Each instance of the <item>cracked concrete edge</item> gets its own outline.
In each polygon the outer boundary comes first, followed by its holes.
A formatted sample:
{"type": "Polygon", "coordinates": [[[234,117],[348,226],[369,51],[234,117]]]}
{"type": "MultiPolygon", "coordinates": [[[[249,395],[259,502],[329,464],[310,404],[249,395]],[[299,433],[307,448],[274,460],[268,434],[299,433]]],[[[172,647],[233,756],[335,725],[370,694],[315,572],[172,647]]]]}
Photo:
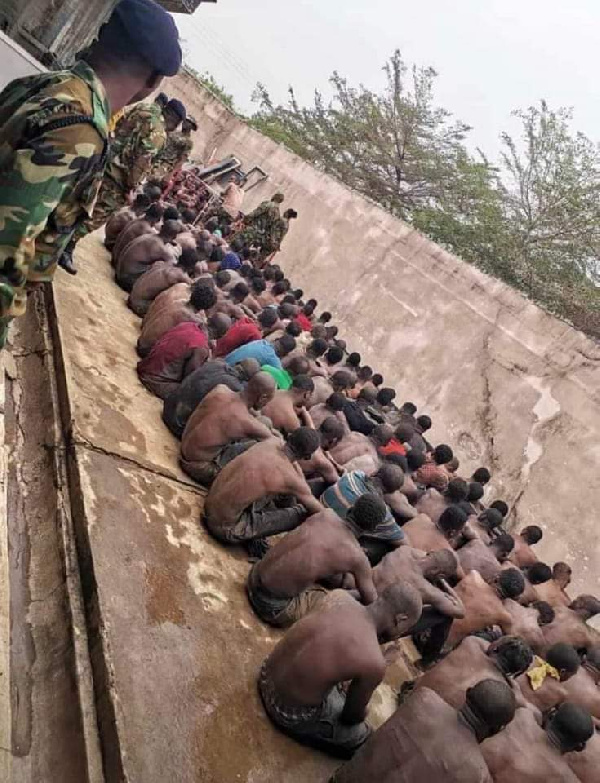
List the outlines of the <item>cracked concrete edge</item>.
{"type": "Polygon", "coordinates": [[[57,312],[53,287],[47,287],[45,299],[45,304],[48,321],[51,326],[55,372],[56,377],[59,384],[63,430],[66,442],[71,446],[78,446],[121,461],[132,466],[176,482],[187,489],[203,494],[202,490],[196,482],[181,471],[177,472],[156,464],[140,457],[136,458],[123,453],[95,443],[84,435],[79,428],[71,407],[71,392],[62,343],[62,333],[57,312]]]}
{"type": "Polygon", "coordinates": [[[87,767],[87,783],[105,783],[95,701],[93,677],[85,612],[74,528],[71,495],[72,488],[67,469],[67,454],[63,414],[65,399],[61,397],[60,368],[56,361],[59,345],[56,339],[57,331],[53,322],[55,310],[47,305],[52,296],[51,287],[44,296],[41,292],[35,295],[43,331],[45,360],[49,365],[50,390],[53,408],[55,412],[53,425],[54,437],[52,452],[57,482],[59,521],[62,539],[66,583],[71,621],[72,642],[74,650],[79,703],[81,712],[87,767]]]}
{"type": "Polygon", "coordinates": [[[14,373],[14,363],[9,353],[5,350],[0,353],[0,404],[2,410],[0,414],[0,575],[0,671],[2,675],[0,679],[0,748],[4,751],[0,755],[0,780],[9,781],[11,777],[12,762],[11,743],[11,703],[9,670],[10,664],[10,597],[7,510],[7,458],[5,438],[5,422],[4,413],[6,381],[7,374],[14,373]]]}
{"type": "Polygon", "coordinates": [[[48,288],[45,294],[45,305],[54,366],[53,380],[55,384],[54,394],[57,404],[57,424],[61,433],[60,447],[55,450],[64,489],[62,496],[65,502],[65,549],[67,577],[71,579],[69,590],[73,620],[73,633],[77,651],[77,671],[84,685],[82,712],[88,723],[84,728],[86,743],[90,743],[91,758],[89,783],[101,783],[117,781],[127,783],[130,779],[127,769],[127,755],[120,742],[123,730],[123,714],[115,688],[110,646],[97,596],[93,557],[89,537],[89,526],[84,484],[79,463],[87,453],[100,453],[119,463],[128,465],[160,477],[201,495],[206,494],[196,483],[185,481],[153,465],[144,463],[97,446],[77,433],[71,408],[61,337],[52,289],[48,288]]]}

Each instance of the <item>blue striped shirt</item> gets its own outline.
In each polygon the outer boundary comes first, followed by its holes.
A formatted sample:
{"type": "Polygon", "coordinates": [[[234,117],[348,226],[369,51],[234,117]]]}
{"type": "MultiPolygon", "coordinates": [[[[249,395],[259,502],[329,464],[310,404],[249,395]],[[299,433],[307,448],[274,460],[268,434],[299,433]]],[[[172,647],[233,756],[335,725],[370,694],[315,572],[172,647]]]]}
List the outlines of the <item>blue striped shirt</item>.
{"type": "MultiPolygon", "coordinates": [[[[348,512],[360,496],[369,493],[378,494],[364,471],[356,470],[344,474],[335,485],[328,487],[320,497],[320,503],[336,512],[342,519],[346,519],[348,512]]],[[[373,531],[361,533],[361,538],[390,542],[404,540],[405,536],[401,528],[396,522],[388,506],[385,520],[373,531]]]]}

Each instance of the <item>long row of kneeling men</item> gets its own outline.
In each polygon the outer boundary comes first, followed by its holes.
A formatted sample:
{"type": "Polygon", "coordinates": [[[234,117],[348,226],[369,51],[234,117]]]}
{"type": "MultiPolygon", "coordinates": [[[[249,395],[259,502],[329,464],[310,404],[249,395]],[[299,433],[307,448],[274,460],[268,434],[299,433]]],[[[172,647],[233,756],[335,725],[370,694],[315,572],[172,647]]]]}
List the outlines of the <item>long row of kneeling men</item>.
{"type": "Polygon", "coordinates": [[[129,306],[142,317],[138,373],[145,386],[164,400],[163,421],[181,441],[181,468],[207,489],[203,521],[210,533],[225,545],[244,545],[253,563],[247,581],[248,598],[255,613],[269,625],[289,629],[260,669],[258,687],[267,714],[282,731],[299,741],[348,760],[331,778],[337,783],[461,781],[559,782],[600,780],[600,650],[599,637],[587,621],[600,610],[600,601],[591,596],[568,597],[571,570],[565,562],[551,568],[537,559],[534,549],[543,532],[536,524],[510,535],[504,526],[509,510],[503,500],[483,504],[492,491],[489,472],[483,467],[465,480],[450,446],[428,443],[431,420],[411,403],[395,406],[395,392],[342,341],[329,313],[317,313],[317,303],[293,288],[277,264],[261,264],[258,250],[212,217],[195,226],[195,214],[182,214],[150,193],[152,205],[145,215],[134,208],[115,214],[105,228],[117,280],[129,293],[129,306]],[[420,656],[421,676],[401,688],[398,708],[385,724],[373,732],[365,719],[369,702],[402,638],[410,637],[420,656]]]}

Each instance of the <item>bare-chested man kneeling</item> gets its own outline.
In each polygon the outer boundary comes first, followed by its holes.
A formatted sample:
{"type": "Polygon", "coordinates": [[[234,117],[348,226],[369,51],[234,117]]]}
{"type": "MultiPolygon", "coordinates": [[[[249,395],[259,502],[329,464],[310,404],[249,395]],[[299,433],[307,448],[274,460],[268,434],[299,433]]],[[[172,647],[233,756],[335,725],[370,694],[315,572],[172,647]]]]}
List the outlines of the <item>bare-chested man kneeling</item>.
{"type": "Polygon", "coordinates": [[[545,647],[543,627],[553,621],[555,614],[553,608],[547,603],[543,601],[537,601],[525,607],[517,601],[508,599],[503,602],[504,609],[510,614],[512,622],[512,634],[525,640],[536,654],[540,654],[545,647]]]}
{"type": "Polygon", "coordinates": [[[276,382],[268,373],[260,372],[251,378],[245,389],[238,393],[222,384],[210,391],[196,409],[188,421],[182,437],[180,464],[186,473],[203,485],[210,486],[222,468],[234,458],[257,442],[273,437],[273,432],[251,412],[261,410],[272,398],[276,389],[276,382]]]}
{"type": "Polygon", "coordinates": [[[466,500],[468,492],[468,486],[467,482],[459,478],[449,480],[447,488],[443,493],[431,487],[425,491],[416,504],[416,509],[418,513],[426,514],[435,524],[443,512],[448,506],[456,504],[466,500]]]}
{"type": "Polygon", "coordinates": [[[175,240],[181,229],[181,225],[178,221],[166,220],[163,225],[158,235],[154,234],[144,234],[135,239],[124,248],[119,255],[115,275],[118,285],[130,293],[136,280],[150,268],[157,261],[169,262],[175,264],[177,260],[177,256],[175,252],[175,240]]]}
{"type": "Polygon", "coordinates": [[[322,601],[328,591],[317,582],[337,580],[341,583],[346,574],[351,574],[363,604],[371,604],[377,597],[370,564],[348,522],[362,531],[373,530],[384,521],[387,512],[386,505],[379,496],[366,494],[357,500],[345,521],[329,509],[309,517],[301,526],[284,537],[254,566],[249,575],[247,587],[250,603],[259,617],[273,626],[288,626],[307,614],[322,601]]]}
{"type": "Polygon", "coordinates": [[[567,693],[567,700],[580,706],[589,711],[596,720],[596,726],[600,730],[600,644],[587,651],[581,666],[573,676],[564,681],[563,686],[567,693]]]}
{"type": "Polygon", "coordinates": [[[424,607],[423,612],[418,622],[410,631],[416,646],[421,654],[423,664],[427,665],[437,658],[442,649],[453,621],[464,617],[465,611],[463,604],[446,580],[457,577],[458,562],[455,553],[447,549],[442,549],[428,554],[407,545],[387,554],[375,568],[373,574],[376,588],[379,594],[388,586],[400,581],[407,582],[417,589],[421,595],[424,607]]]}
{"type": "Polygon", "coordinates": [[[150,200],[146,194],[140,193],[136,197],[132,205],[123,208],[119,210],[110,217],[105,226],[105,234],[104,245],[111,252],[118,237],[128,224],[134,220],[143,217],[145,212],[150,208],[150,200]]]}
{"type": "Polygon", "coordinates": [[[403,704],[385,724],[379,728],[350,761],[337,771],[329,783],[493,783],[482,754],[480,743],[500,732],[514,718],[516,707],[514,694],[506,683],[493,680],[482,680],[467,691],[465,701],[457,711],[431,690],[424,687],[403,704]]]}
{"type": "Polygon", "coordinates": [[[518,569],[509,569],[501,572],[491,584],[486,583],[477,571],[471,571],[462,579],[456,588],[456,592],[464,604],[466,613],[464,618],[453,622],[448,638],[447,647],[451,649],[457,646],[466,636],[496,625],[500,627],[504,634],[512,634],[512,618],[503,605],[503,600],[508,598],[517,599],[524,589],[524,577],[518,569]]]}
{"type": "Polygon", "coordinates": [[[379,643],[400,637],[420,616],[422,603],[418,592],[408,585],[397,584],[387,589],[374,603],[366,607],[344,592],[335,593],[330,597],[331,604],[303,618],[290,629],[261,667],[259,690],[267,713],[273,722],[287,734],[300,741],[347,759],[369,736],[370,728],[365,721],[367,707],[373,692],[383,679],[386,665],[379,643]],[[349,680],[350,684],[345,694],[340,685],[349,680]]]}
{"type": "Polygon", "coordinates": [[[160,222],[163,217],[163,208],[156,204],[151,204],[144,216],[129,222],[122,230],[116,238],[112,248],[111,263],[113,267],[117,266],[120,253],[135,239],[144,234],[156,234],[155,228],[160,222]]]}
{"type": "Polygon", "coordinates": [[[572,576],[572,570],[568,564],[564,562],[556,562],[552,569],[552,579],[535,586],[536,593],[540,600],[545,601],[553,607],[559,606],[568,607],[572,600],[567,593],[566,589],[570,584],[572,576]]]}
{"type": "Polygon", "coordinates": [[[518,687],[510,678],[516,678],[528,669],[534,658],[532,650],[523,639],[515,636],[505,636],[491,643],[470,635],[440,662],[415,681],[412,693],[424,687],[435,691],[445,702],[458,709],[464,702],[466,691],[482,679],[491,679],[509,684],[514,691],[518,702],[522,705],[525,703],[518,687]]]}
{"type": "Polygon", "coordinates": [[[567,681],[580,669],[580,659],[572,645],[559,643],[549,649],[543,658],[536,657],[530,669],[519,677],[517,681],[524,698],[542,713],[546,713],[550,709],[567,700],[567,693],[562,683],[567,681]]]}
{"type": "Polygon", "coordinates": [[[533,551],[532,546],[538,543],[542,538],[543,532],[539,526],[532,525],[526,527],[514,536],[515,545],[514,550],[509,558],[517,567],[522,568],[533,565],[539,560],[533,551]]]}
{"type": "Polygon", "coordinates": [[[310,398],[314,389],[314,383],[308,375],[298,375],[293,379],[292,386],[289,390],[281,390],[276,392],[272,400],[265,406],[264,415],[270,418],[275,428],[286,434],[298,428],[305,420],[305,406],[310,398]],[[299,420],[301,415],[304,421],[299,420]]]}
{"type": "Polygon", "coordinates": [[[457,538],[463,531],[467,518],[466,513],[459,507],[454,505],[446,508],[435,523],[425,514],[419,514],[404,525],[403,530],[411,546],[426,552],[435,551],[439,549],[454,549],[454,545],[457,538]]]}
{"type": "Polygon", "coordinates": [[[540,727],[533,711],[526,709],[517,710],[514,719],[504,731],[484,742],[481,749],[495,783],[576,783],[577,779],[567,764],[563,754],[583,749],[593,733],[593,723],[589,714],[576,705],[564,703],[549,717],[544,728],[540,727]]]}
{"type": "Polygon", "coordinates": [[[294,529],[309,515],[323,510],[323,506],[313,497],[309,487],[296,464],[298,460],[309,458],[320,445],[320,439],[317,431],[302,427],[291,433],[286,443],[274,438],[256,444],[225,466],[214,481],[206,499],[205,510],[205,523],[213,536],[224,543],[232,544],[250,542],[294,529]],[[291,495],[295,500],[294,505],[282,504],[282,497],[291,495]]]}
{"type": "Polygon", "coordinates": [[[498,536],[488,545],[478,538],[473,539],[456,550],[462,569],[466,572],[473,570],[478,571],[486,582],[491,582],[501,570],[501,563],[504,563],[514,546],[514,539],[507,533],[503,533],[498,536]]]}
{"type": "Polygon", "coordinates": [[[585,622],[600,612],[600,601],[591,595],[581,595],[572,602],[569,607],[555,606],[555,619],[543,628],[547,648],[559,642],[571,643],[580,652],[585,651],[598,644],[598,633],[585,622]]]}

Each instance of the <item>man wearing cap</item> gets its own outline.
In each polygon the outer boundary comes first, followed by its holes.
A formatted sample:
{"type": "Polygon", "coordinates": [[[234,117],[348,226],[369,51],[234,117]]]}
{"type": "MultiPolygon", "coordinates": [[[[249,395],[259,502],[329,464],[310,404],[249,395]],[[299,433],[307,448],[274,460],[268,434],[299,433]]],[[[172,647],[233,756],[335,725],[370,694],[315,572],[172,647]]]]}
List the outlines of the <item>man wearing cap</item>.
{"type": "Polygon", "coordinates": [[[0,291],[0,348],[5,345],[10,319],[25,312],[27,291],[38,283],[51,281],[60,255],[79,225],[92,215],[108,155],[110,117],[125,106],[143,99],[156,89],[163,76],[174,76],[181,66],[181,50],[175,25],[171,16],[153,0],[121,0],[94,43],[71,69],[18,79],[10,83],[0,95],[0,291]]]}
{"type": "Polygon", "coordinates": [[[86,228],[90,231],[102,226],[114,212],[126,205],[129,196],[142,182],[149,173],[155,157],[163,150],[167,140],[167,133],[173,132],[186,117],[185,107],[178,99],[171,99],[162,110],[156,101],[152,103],[140,103],[127,112],[117,125],[107,168],[92,219],[87,222],[86,228]]]}
{"type": "Polygon", "coordinates": [[[154,158],[148,179],[162,186],[165,181],[170,179],[189,159],[193,146],[193,141],[191,137],[192,131],[196,131],[198,127],[195,120],[191,116],[187,116],[182,123],[180,132],[175,131],[168,134],[166,142],[161,150],[154,158]]]}

